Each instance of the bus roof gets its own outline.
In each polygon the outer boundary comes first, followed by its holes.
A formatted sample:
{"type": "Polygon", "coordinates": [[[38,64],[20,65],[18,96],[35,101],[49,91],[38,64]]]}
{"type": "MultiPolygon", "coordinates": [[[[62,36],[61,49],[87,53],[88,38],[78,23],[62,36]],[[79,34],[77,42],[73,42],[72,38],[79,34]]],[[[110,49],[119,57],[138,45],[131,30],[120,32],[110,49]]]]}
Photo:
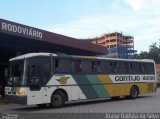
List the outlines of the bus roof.
{"type": "Polygon", "coordinates": [[[104,59],[112,60],[127,61],[131,61],[146,62],[154,62],[154,60],[150,59],[126,59],[112,58],[99,57],[93,56],[83,56],[69,55],[60,54],[48,53],[40,52],[38,53],[29,53],[19,56],[12,58],[8,61],[12,61],[17,60],[33,57],[40,56],[48,56],[52,55],[53,56],[68,57],[80,58],[91,59],[101,59],[104,60],[102,59],[106,60],[104,59]]]}
{"type": "Polygon", "coordinates": [[[49,53],[26,53],[28,54],[24,54],[10,59],[9,61],[11,61],[23,59],[32,57],[41,56],[48,56],[52,55],[57,56],[55,54],[49,53]]]}

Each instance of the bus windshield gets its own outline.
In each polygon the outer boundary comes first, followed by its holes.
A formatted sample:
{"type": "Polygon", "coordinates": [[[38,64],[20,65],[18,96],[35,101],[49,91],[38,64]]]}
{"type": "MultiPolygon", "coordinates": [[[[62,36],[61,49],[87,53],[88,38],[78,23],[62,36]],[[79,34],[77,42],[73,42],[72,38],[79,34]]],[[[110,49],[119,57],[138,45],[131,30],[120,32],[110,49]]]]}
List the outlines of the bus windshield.
{"type": "Polygon", "coordinates": [[[25,82],[23,81],[24,75],[24,60],[18,60],[16,61],[11,61],[9,65],[9,76],[8,83],[7,84],[11,86],[20,86],[25,85],[25,82]]]}

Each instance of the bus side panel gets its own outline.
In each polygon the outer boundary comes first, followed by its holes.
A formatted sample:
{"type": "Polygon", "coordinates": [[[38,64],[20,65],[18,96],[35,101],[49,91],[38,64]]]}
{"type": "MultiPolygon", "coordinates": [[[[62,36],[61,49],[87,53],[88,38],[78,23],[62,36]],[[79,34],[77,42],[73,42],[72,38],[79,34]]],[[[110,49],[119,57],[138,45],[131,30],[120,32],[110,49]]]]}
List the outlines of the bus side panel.
{"type": "Polygon", "coordinates": [[[77,100],[82,99],[86,99],[86,97],[82,91],[79,87],[80,86],[71,86],[72,90],[71,89],[71,93],[70,97],[72,97],[68,99],[72,100],[77,100]]]}
{"type": "Polygon", "coordinates": [[[86,99],[90,99],[108,97],[121,96],[125,96],[130,95],[130,90],[133,85],[134,85],[138,86],[140,94],[143,94],[155,92],[156,84],[151,82],[126,82],[118,83],[114,82],[113,76],[107,75],[54,75],[51,79],[47,84],[50,88],[47,95],[48,95],[47,102],[50,102],[51,96],[53,92],[57,89],[63,89],[67,92],[68,98],[69,101],[73,100],[86,99]],[[51,88],[54,87],[56,88],[51,88]]]}
{"type": "Polygon", "coordinates": [[[109,96],[106,90],[105,89],[103,84],[102,84],[97,76],[98,75],[72,75],[75,80],[77,84],[80,88],[87,98],[87,99],[102,98],[107,97],[109,96]]]}
{"type": "Polygon", "coordinates": [[[113,83],[111,84],[106,84],[104,85],[106,90],[107,90],[108,93],[110,97],[119,96],[126,96],[130,95],[130,90],[133,85],[134,85],[138,86],[139,90],[139,94],[141,95],[142,94],[155,93],[156,87],[156,83],[129,83],[117,84],[113,83]]]}
{"type": "Polygon", "coordinates": [[[139,93],[141,94],[154,93],[156,92],[156,83],[154,82],[148,82],[144,83],[136,83],[136,84],[139,88],[139,93]]]}
{"type": "Polygon", "coordinates": [[[84,93],[78,85],[74,78],[70,75],[54,75],[51,79],[47,84],[48,88],[49,86],[50,88],[48,92],[50,93],[46,95],[48,95],[48,102],[51,101],[51,97],[54,91],[59,89],[63,89],[65,92],[66,90],[66,92],[68,96],[68,101],[75,100],[83,99],[87,99],[85,94],[84,93]],[[53,87],[55,88],[52,88],[53,87]]]}

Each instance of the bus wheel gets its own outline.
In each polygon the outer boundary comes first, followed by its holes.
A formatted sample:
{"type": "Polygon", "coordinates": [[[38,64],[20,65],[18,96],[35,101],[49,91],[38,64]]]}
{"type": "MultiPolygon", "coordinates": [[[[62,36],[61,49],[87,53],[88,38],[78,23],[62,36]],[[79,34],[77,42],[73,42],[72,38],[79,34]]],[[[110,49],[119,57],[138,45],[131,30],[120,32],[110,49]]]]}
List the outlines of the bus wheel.
{"type": "Polygon", "coordinates": [[[137,86],[132,86],[130,92],[130,96],[129,97],[133,99],[138,97],[139,91],[137,86]]]}
{"type": "Polygon", "coordinates": [[[51,98],[51,106],[58,108],[58,107],[62,107],[65,103],[66,98],[65,94],[61,91],[57,91],[54,93],[53,94],[51,98]]]}

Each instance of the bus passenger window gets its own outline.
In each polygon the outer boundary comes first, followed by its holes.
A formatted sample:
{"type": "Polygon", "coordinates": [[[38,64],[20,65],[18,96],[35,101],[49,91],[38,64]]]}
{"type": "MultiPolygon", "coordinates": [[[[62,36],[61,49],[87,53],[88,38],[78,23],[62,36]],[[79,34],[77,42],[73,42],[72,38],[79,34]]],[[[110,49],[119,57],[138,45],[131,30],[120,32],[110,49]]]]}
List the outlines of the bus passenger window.
{"type": "Polygon", "coordinates": [[[114,64],[114,73],[118,73],[118,63],[116,61],[114,64]]]}
{"type": "Polygon", "coordinates": [[[98,72],[102,72],[101,69],[100,61],[98,61],[97,64],[97,70],[98,72]]]}
{"type": "Polygon", "coordinates": [[[113,69],[114,65],[113,67],[113,62],[110,62],[109,67],[109,73],[113,73],[113,69]]]}
{"type": "Polygon", "coordinates": [[[125,73],[128,73],[128,63],[125,63],[124,69],[125,73]]]}
{"type": "Polygon", "coordinates": [[[81,61],[79,59],[76,63],[76,72],[81,72],[81,61]]]}
{"type": "Polygon", "coordinates": [[[95,72],[96,70],[96,68],[95,61],[92,61],[92,72],[95,72]]]}
{"type": "Polygon", "coordinates": [[[68,59],[56,59],[55,62],[55,68],[56,72],[61,73],[69,73],[73,72],[73,68],[72,68],[74,64],[73,64],[72,60],[68,59]]]}
{"type": "Polygon", "coordinates": [[[74,74],[75,70],[75,61],[73,59],[71,62],[71,70],[74,74]]]}
{"type": "Polygon", "coordinates": [[[145,73],[145,64],[141,64],[140,67],[140,71],[141,73],[145,73]]]}
{"type": "Polygon", "coordinates": [[[91,73],[92,71],[92,65],[91,61],[87,60],[82,60],[81,63],[81,72],[86,73],[91,73]]]}
{"type": "Polygon", "coordinates": [[[133,73],[133,68],[132,63],[129,63],[130,74],[131,73],[133,73]]]}
{"type": "Polygon", "coordinates": [[[145,69],[148,69],[148,73],[151,74],[155,74],[154,68],[154,64],[153,63],[149,63],[147,68],[145,69]]]}
{"type": "Polygon", "coordinates": [[[55,69],[57,73],[59,70],[59,60],[57,59],[55,59],[55,69]]]}

